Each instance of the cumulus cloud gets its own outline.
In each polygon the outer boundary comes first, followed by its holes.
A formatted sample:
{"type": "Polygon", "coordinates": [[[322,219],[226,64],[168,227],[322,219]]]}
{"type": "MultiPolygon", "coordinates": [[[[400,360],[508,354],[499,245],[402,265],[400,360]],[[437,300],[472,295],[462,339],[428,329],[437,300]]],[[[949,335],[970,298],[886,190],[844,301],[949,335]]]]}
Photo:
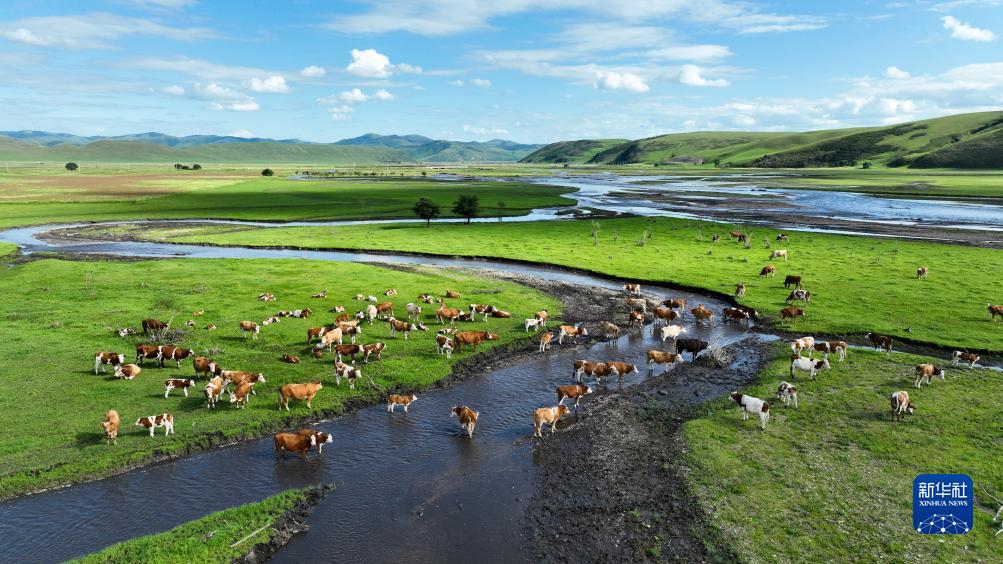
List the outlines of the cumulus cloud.
{"type": "Polygon", "coordinates": [[[314,65],[310,65],[302,69],[299,73],[302,76],[308,78],[318,78],[326,76],[326,70],[322,67],[314,65]]]}
{"type": "Polygon", "coordinates": [[[200,83],[195,83],[192,89],[193,95],[201,99],[220,100],[224,100],[247,99],[246,95],[236,90],[213,83],[204,84],[200,83]]]}
{"type": "Polygon", "coordinates": [[[351,52],[352,62],[346,67],[346,71],[353,75],[370,78],[387,78],[396,72],[405,73],[422,73],[421,67],[405,63],[397,64],[392,64],[389,57],[373,49],[362,50],[354,49],[351,52]]]}
{"type": "Polygon", "coordinates": [[[608,72],[599,70],[596,74],[596,79],[594,83],[595,88],[609,90],[623,90],[638,93],[644,93],[651,89],[638,75],[626,72],[621,73],[612,71],[608,72]]]}
{"type": "Polygon", "coordinates": [[[289,93],[290,89],[284,77],[280,75],[273,75],[264,79],[252,78],[245,85],[254,92],[265,93],[289,93]]]}
{"type": "Polygon", "coordinates": [[[456,80],[449,81],[451,85],[460,87],[464,86],[464,81],[459,79],[456,79],[456,80]]]}
{"type": "Polygon", "coordinates": [[[23,18],[7,24],[0,24],[0,35],[9,41],[39,47],[82,49],[108,49],[113,47],[115,41],[127,35],[141,35],[161,37],[177,41],[195,41],[219,37],[214,30],[206,28],[186,28],[169,26],[150,19],[127,17],[109,13],[94,12],[88,14],[23,18]]]}
{"type": "Polygon", "coordinates": [[[328,109],[331,119],[335,121],[343,121],[351,118],[350,113],[355,111],[354,107],[347,105],[341,105],[339,106],[333,106],[328,109]]]}
{"type": "Polygon", "coordinates": [[[358,103],[365,102],[369,98],[360,88],[354,88],[350,90],[341,92],[338,97],[341,101],[351,103],[358,103]]]}
{"type": "Polygon", "coordinates": [[[899,68],[895,66],[888,66],[884,72],[884,75],[889,78],[896,79],[906,79],[910,77],[910,73],[899,68]]]}
{"type": "Polygon", "coordinates": [[[161,88],[161,92],[171,95],[178,96],[182,96],[187,92],[182,86],[176,85],[172,85],[161,88]]]}
{"type": "Polygon", "coordinates": [[[691,86],[710,87],[724,87],[729,85],[728,81],[722,78],[716,79],[707,79],[702,76],[702,69],[696,65],[686,64],[681,67],[679,77],[679,82],[683,84],[691,86]]]}
{"type": "Polygon", "coordinates": [[[969,41],[987,42],[995,40],[995,35],[991,30],[975,27],[963,22],[952,16],[946,16],[941,19],[943,23],[943,27],[951,32],[952,37],[960,40],[969,41]]]}
{"type": "Polygon", "coordinates": [[[394,95],[387,90],[383,89],[379,89],[373,94],[373,98],[382,101],[389,101],[394,99],[394,95]]]}
{"type": "Polygon", "coordinates": [[[228,105],[227,108],[234,111],[246,112],[247,111],[257,111],[261,108],[258,103],[252,99],[240,102],[235,102],[228,105]]]}
{"type": "Polygon", "coordinates": [[[474,78],[476,79],[471,79],[470,83],[476,86],[483,88],[488,88],[492,86],[492,82],[488,79],[484,79],[474,78]]]}

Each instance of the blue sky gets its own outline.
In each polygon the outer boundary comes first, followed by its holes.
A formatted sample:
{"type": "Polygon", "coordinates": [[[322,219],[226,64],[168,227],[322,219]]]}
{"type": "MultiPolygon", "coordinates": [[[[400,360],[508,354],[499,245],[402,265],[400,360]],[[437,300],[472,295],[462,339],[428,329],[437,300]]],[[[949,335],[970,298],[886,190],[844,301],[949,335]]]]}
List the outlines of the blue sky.
{"type": "Polygon", "coordinates": [[[41,129],[95,135],[157,131],[177,135],[205,133],[331,141],[366,133],[413,133],[458,140],[510,139],[538,143],[571,138],[636,137],[692,130],[805,130],[880,124],[1003,107],[1003,0],[788,2],[657,0],[398,0],[247,2],[198,0],[6,1],[0,22],[0,129],[41,129]]]}

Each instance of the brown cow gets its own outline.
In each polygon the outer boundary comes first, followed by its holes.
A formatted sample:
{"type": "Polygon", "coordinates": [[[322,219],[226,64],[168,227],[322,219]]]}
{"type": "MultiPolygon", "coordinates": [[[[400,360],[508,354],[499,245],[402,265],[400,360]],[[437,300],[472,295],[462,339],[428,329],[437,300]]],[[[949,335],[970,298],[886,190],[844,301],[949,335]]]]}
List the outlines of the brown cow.
{"type": "Polygon", "coordinates": [[[352,317],[347,313],[342,313],[336,317],[335,322],[335,323],[346,322],[352,319],[352,317]]]}
{"type": "Polygon", "coordinates": [[[364,356],[363,361],[368,364],[370,357],[371,356],[375,355],[376,360],[381,360],[381,354],[387,344],[380,342],[378,342],[363,345],[363,352],[364,356]]]}
{"type": "Polygon", "coordinates": [[[322,383],[318,380],[309,383],[297,384],[287,384],[277,389],[278,395],[278,406],[280,410],[284,407],[289,412],[288,404],[290,400],[306,400],[308,409],[312,409],[312,402],[319,390],[323,388],[322,383]]]}
{"type": "Polygon", "coordinates": [[[592,388],[584,384],[573,384],[571,385],[558,386],[556,389],[558,401],[558,405],[563,405],[564,399],[573,399],[575,403],[576,412],[578,408],[580,400],[586,395],[590,394],[593,392],[592,388]]]}
{"type": "Polygon", "coordinates": [[[162,352],[162,347],[155,345],[138,344],[136,347],[136,359],[135,364],[141,365],[143,359],[153,359],[159,362],[162,352]]]}
{"type": "Polygon", "coordinates": [[[172,345],[164,345],[161,349],[161,355],[159,360],[161,369],[163,367],[165,360],[174,360],[178,369],[180,369],[181,362],[194,354],[193,350],[174,346],[172,345]]]}
{"type": "Polygon", "coordinates": [[[939,376],[943,380],[945,380],[946,372],[941,368],[929,363],[916,365],[915,370],[916,373],[915,386],[920,389],[924,378],[927,385],[931,384],[933,376],[939,376]]]}
{"type": "Polygon", "coordinates": [[[651,349],[647,351],[648,370],[652,372],[654,364],[672,364],[685,362],[681,354],[660,351],[651,349]]]}
{"type": "Polygon", "coordinates": [[[447,307],[443,302],[435,312],[437,321],[442,325],[446,319],[447,320],[454,322],[462,316],[464,312],[458,309],[447,307]]]}
{"type": "Polygon", "coordinates": [[[512,317],[512,313],[505,310],[496,309],[489,314],[493,318],[498,318],[507,319],[512,317]]]}
{"type": "Polygon", "coordinates": [[[802,277],[794,275],[786,275],[785,279],[783,284],[785,288],[790,288],[792,285],[796,288],[802,288],[802,277]]]}
{"type": "Polygon", "coordinates": [[[135,364],[124,364],[115,367],[115,377],[118,378],[131,380],[141,373],[141,367],[135,364]]]}
{"type": "Polygon", "coordinates": [[[730,237],[736,239],[737,239],[744,234],[743,233],[739,231],[730,231],[729,234],[730,237]]]}
{"type": "Polygon", "coordinates": [[[120,424],[120,418],[118,412],[113,409],[108,411],[107,411],[104,419],[101,424],[101,428],[105,431],[107,443],[117,445],[117,436],[120,424]]]}
{"type": "Polygon", "coordinates": [[[634,364],[618,361],[607,362],[611,369],[618,377],[622,381],[623,377],[632,373],[639,372],[634,364]]]}
{"type": "Polygon", "coordinates": [[[550,347],[551,342],[553,338],[553,334],[548,331],[541,334],[539,338],[539,352],[546,352],[550,347]]]}
{"type": "Polygon", "coordinates": [[[449,299],[459,299],[461,296],[461,294],[457,292],[447,289],[445,292],[445,297],[449,299]]]}
{"type": "Polygon", "coordinates": [[[563,339],[566,335],[574,338],[576,344],[577,344],[579,336],[586,337],[588,336],[588,332],[584,325],[577,324],[573,326],[563,325],[559,326],[558,338],[559,344],[563,344],[563,339]]]}
{"type": "Polygon", "coordinates": [[[913,414],[917,406],[910,400],[907,391],[900,391],[891,393],[890,400],[892,415],[892,422],[904,420],[905,414],[913,414]]]}
{"type": "Polygon", "coordinates": [[[274,440],[276,460],[280,460],[283,451],[299,452],[301,460],[305,460],[310,449],[317,444],[317,438],[313,435],[304,436],[296,433],[281,432],[274,435],[274,440]]]}
{"type": "Polygon", "coordinates": [[[780,313],[781,317],[781,322],[787,319],[796,320],[797,317],[806,315],[802,308],[792,307],[781,309],[780,313]]]}
{"type": "Polygon", "coordinates": [[[204,389],[204,393],[207,400],[207,408],[211,409],[215,407],[219,396],[223,391],[225,387],[225,384],[221,376],[215,376],[206,385],[204,389]]]}
{"type": "Polygon", "coordinates": [[[776,270],[774,265],[770,264],[762,268],[759,274],[760,277],[775,277],[775,270],[776,270]]]}
{"type": "Polygon", "coordinates": [[[298,364],[301,362],[299,357],[295,355],[284,354],[280,357],[280,361],[283,362],[293,364],[298,364]]]}
{"type": "Polygon", "coordinates": [[[306,344],[309,344],[313,342],[313,340],[321,338],[326,332],[332,328],[332,326],[326,326],[320,327],[308,328],[307,333],[306,331],[307,337],[306,344]]]}
{"type": "Polygon", "coordinates": [[[751,316],[747,311],[737,308],[732,307],[728,307],[723,309],[723,316],[726,321],[729,320],[746,321],[750,320],[751,316]]]}
{"type": "Polygon", "coordinates": [[[952,359],[952,364],[957,365],[961,362],[969,363],[969,368],[973,369],[976,362],[980,361],[980,355],[961,351],[954,351],[952,359]]]}
{"type": "Polygon", "coordinates": [[[144,332],[153,335],[158,332],[166,331],[169,327],[169,324],[156,319],[152,318],[142,320],[141,324],[144,332]]]}
{"type": "Polygon", "coordinates": [[[98,374],[99,367],[102,373],[106,372],[105,365],[111,365],[114,367],[125,363],[125,355],[115,352],[102,352],[100,351],[95,353],[94,362],[94,371],[95,375],[98,374]]]}
{"type": "Polygon", "coordinates": [[[195,382],[193,379],[167,379],[165,382],[165,390],[164,397],[167,398],[171,390],[176,389],[182,389],[185,397],[189,397],[188,389],[194,386],[195,382]]]}
{"type": "Polygon", "coordinates": [[[603,332],[607,339],[610,339],[615,345],[615,340],[619,337],[620,333],[620,328],[613,323],[606,321],[602,323],[603,332]]]}
{"type": "Polygon", "coordinates": [[[402,405],[406,414],[407,414],[409,405],[417,399],[417,396],[413,394],[409,395],[390,394],[387,399],[387,411],[393,413],[396,405],[402,405]]]}
{"type": "Polygon", "coordinates": [[[865,338],[869,339],[872,343],[875,349],[883,348],[887,351],[891,351],[893,342],[892,338],[888,336],[885,336],[875,333],[870,332],[865,334],[865,338]]]}
{"type": "Polygon", "coordinates": [[[341,345],[337,345],[333,348],[336,354],[336,361],[341,363],[343,355],[350,358],[352,363],[354,364],[356,356],[362,353],[362,346],[355,344],[343,344],[341,345]]]}
{"type": "Polygon", "coordinates": [[[197,375],[205,373],[207,378],[211,374],[218,377],[222,372],[222,368],[214,361],[206,357],[200,356],[196,356],[193,362],[193,364],[196,377],[197,375]]]}
{"type": "Polygon", "coordinates": [[[326,347],[330,351],[335,343],[339,344],[343,344],[343,332],[340,327],[336,328],[330,329],[320,336],[320,341],[316,346],[316,348],[322,349],[326,347]]]}
{"type": "Polygon", "coordinates": [[[672,321],[680,317],[679,313],[672,309],[667,307],[660,306],[655,308],[654,308],[653,312],[656,322],[660,320],[667,322],[672,321]]]}
{"type": "MultiPolygon", "coordinates": [[[[227,383],[231,382],[238,387],[246,383],[252,386],[258,382],[265,383],[266,380],[262,373],[255,373],[240,371],[224,371],[222,375],[225,387],[227,383]]],[[[249,393],[256,395],[252,387],[249,393]]]]}
{"type": "Polygon", "coordinates": [[[237,387],[235,391],[230,393],[230,403],[235,405],[237,408],[241,409],[245,408],[250,395],[253,393],[253,383],[248,381],[242,381],[237,387]]]}
{"type": "Polygon", "coordinates": [[[376,304],[377,316],[378,318],[381,314],[385,314],[391,317],[395,316],[394,315],[393,306],[393,302],[387,302],[376,304]]]}
{"type": "Polygon", "coordinates": [[[631,326],[642,327],[646,321],[645,313],[640,310],[632,310],[628,315],[628,324],[631,326]]]}
{"type": "Polygon", "coordinates": [[[597,384],[602,384],[602,378],[614,375],[619,375],[616,368],[613,363],[600,362],[596,362],[585,360],[576,360],[573,365],[574,367],[574,380],[579,383],[583,381],[583,376],[595,377],[597,384]]]}
{"type": "Polygon", "coordinates": [[[243,337],[246,339],[248,333],[252,333],[252,339],[257,339],[260,329],[259,325],[254,322],[246,320],[242,320],[239,324],[240,329],[243,337]]]}
{"type": "Polygon", "coordinates": [[[534,437],[543,438],[542,431],[543,424],[550,424],[552,428],[552,434],[556,432],[556,427],[561,417],[570,413],[570,408],[562,404],[552,407],[547,407],[539,408],[534,411],[534,437]]]}
{"type": "Polygon", "coordinates": [[[458,417],[460,421],[461,430],[466,430],[469,438],[472,438],[475,426],[479,417],[479,413],[465,406],[454,406],[450,412],[450,417],[458,417]]]}
{"type": "Polygon", "coordinates": [[[453,348],[456,353],[460,352],[462,345],[471,345],[476,350],[483,341],[499,340],[499,334],[483,331],[464,331],[453,334],[453,348]]]}
{"type": "Polygon", "coordinates": [[[303,428],[296,431],[296,434],[308,437],[312,436],[316,438],[317,453],[322,455],[322,448],[324,444],[329,444],[333,443],[333,435],[312,429],[303,428]]]}
{"type": "Polygon", "coordinates": [[[700,305],[696,308],[691,309],[691,312],[694,316],[697,322],[704,321],[709,321],[713,318],[714,314],[713,312],[705,307],[704,304],[698,304],[700,305]]]}
{"type": "Polygon", "coordinates": [[[1003,318],[1003,305],[999,305],[987,304],[987,317],[990,317],[993,322],[995,322],[997,317],[1003,318]]]}
{"type": "Polygon", "coordinates": [[[405,340],[408,340],[410,332],[418,330],[426,332],[427,328],[423,323],[419,322],[416,324],[406,321],[397,320],[392,315],[388,320],[390,328],[390,337],[395,338],[396,333],[399,332],[403,334],[405,340]]]}

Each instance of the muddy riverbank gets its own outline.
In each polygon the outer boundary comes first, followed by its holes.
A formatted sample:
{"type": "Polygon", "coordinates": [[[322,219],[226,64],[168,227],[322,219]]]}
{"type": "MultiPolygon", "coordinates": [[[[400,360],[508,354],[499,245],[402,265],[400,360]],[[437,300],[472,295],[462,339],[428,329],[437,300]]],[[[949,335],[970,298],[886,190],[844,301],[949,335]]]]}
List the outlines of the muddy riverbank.
{"type": "Polygon", "coordinates": [[[267,561],[281,548],[287,544],[294,535],[308,531],[310,527],[305,523],[315,507],[335,488],[332,484],[308,488],[303,499],[299,501],[292,507],[280,516],[270,527],[275,532],[267,542],[256,544],[240,557],[234,560],[234,564],[259,564],[267,561]]]}

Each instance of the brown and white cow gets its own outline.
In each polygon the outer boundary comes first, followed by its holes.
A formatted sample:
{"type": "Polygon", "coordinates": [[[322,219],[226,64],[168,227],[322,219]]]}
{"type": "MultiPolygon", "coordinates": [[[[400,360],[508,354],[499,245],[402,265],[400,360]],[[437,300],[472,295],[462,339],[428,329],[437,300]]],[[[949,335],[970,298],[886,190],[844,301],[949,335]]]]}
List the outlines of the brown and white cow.
{"type": "Polygon", "coordinates": [[[301,460],[305,460],[310,449],[317,444],[317,437],[314,435],[301,435],[297,433],[280,432],[274,435],[274,443],[276,460],[280,460],[283,451],[299,453],[301,460]]]}
{"type": "Polygon", "coordinates": [[[799,357],[801,352],[807,350],[810,358],[815,344],[815,337],[807,336],[790,341],[789,345],[793,353],[797,354],[799,357]]]}
{"type": "Polygon", "coordinates": [[[141,324],[144,332],[150,335],[154,335],[169,329],[169,324],[156,319],[152,318],[142,320],[141,324]]]}
{"type": "Polygon", "coordinates": [[[268,292],[259,294],[258,299],[262,301],[268,302],[269,301],[275,301],[276,297],[271,293],[266,293],[268,292]]]}
{"type": "Polygon", "coordinates": [[[160,367],[163,368],[164,362],[167,360],[174,360],[178,369],[181,367],[181,362],[194,354],[193,350],[174,346],[172,345],[165,345],[161,347],[161,355],[159,359],[160,367]]]}
{"type": "Polygon", "coordinates": [[[660,333],[661,340],[663,344],[670,338],[675,339],[681,334],[687,332],[686,328],[680,325],[670,325],[665,327],[661,328],[660,333]]]}
{"type": "Polygon", "coordinates": [[[780,310],[781,321],[782,323],[786,320],[796,321],[797,317],[806,315],[804,309],[796,307],[788,307],[780,310]]]}
{"type": "Polygon", "coordinates": [[[253,383],[246,381],[244,381],[237,386],[235,392],[230,392],[230,403],[236,405],[234,406],[240,409],[245,408],[250,396],[253,392],[253,383]]]}
{"type": "Polygon", "coordinates": [[[105,418],[102,420],[101,426],[106,435],[106,441],[110,444],[117,444],[117,436],[120,424],[120,418],[118,412],[113,409],[106,412],[105,418]]]}
{"type": "Polygon", "coordinates": [[[574,361],[573,366],[574,370],[573,377],[576,382],[582,382],[584,376],[594,377],[599,385],[601,384],[602,378],[617,375],[616,369],[611,363],[590,361],[581,359],[574,361]]]}
{"type": "Polygon", "coordinates": [[[869,339],[872,343],[875,349],[883,348],[887,351],[891,351],[893,342],[893,339],[889,336],[884,336],[870,331],[869,333],[865,334],[865,338],[869,339]]]}
{"type": "Polygon", "coordinates": [[[217,329],[217,327],[215,324],[211,324],[211,323],[206,326],[206,330],[208,331],[212,331],[217,329]]]}
{"type": "Polygon", "coordinates": [[[448,360],[449,358],[450,360],[453,349],[450,336],[445,335],[436,335],[435,338],[437,354],[445,354],[448,360]]]}
{"type": "Polygon", "coordinates": [[[207,383],[204,389],[204,394],[207,400],[207,408],[211,409],[214,408],[218,400],[220,394],[222,394],[225,386],[223,379],[219,376],[215,376],[207,383]]]}
{"type": "Polygon", "coordinates": [[[699,304],[699,306],[690,310],[697,322],[705,321],[710,322],[715,314],[711,310],[706,308],[703,304],[699,304]]]}
{"type": "Polygon", "coordinates": [[[361,354],[363,350],[361,345],[353,344],[343,344],[334,346],[334,351],[336,355],[336,362],[341,362],[343,357],[348,357],[353,365],[357,355],[361,354]]]}
{"type": "Polygon", "coordinates": [[[787,275],[783,283],[784,287],[788,289],[792,286],[795,288],[802,288],[802,277],[795,275],[787,275]]]}
{"type": "Polygon", "coordinates": [[[788,258],[788,251],[785,249],[779,249],[771,252],[769,260],[773,260],[777,258],[782,258],[786,262],[788,258]]]}
{"type": "Polygon", "coordinates": [[[94,371],[95,375],[98,374],[99,368],[103,374],[106,372],[106,366],[110,364],[113,368],[125,363],[125,355],[117,352],[104,352],[100,351],[95,353],[94,360],[94,371]]]}
{"type": "Polygon", "coordinates": [[[200,374],[205,374],[208,378],[210,374],[216,377],[222,373],[222,369],[214,360],[201,356],[196,356],[193,362],[194,371],[196,376],[200,374]]]}
{"type": "Polygon", "coordinates": [[[677,309],[684,310],[688,302],[684,299],[678,298],[671,298],[663,301],[662,304],[663,306],[668,307],[672,309],[677,309]]]}
{"type": "Polygon", "coordinates": [[[916,272],[917,279],[924,279],[928,277],[929,269],[929,268],[925,266],[921,266],[923,267],[918,268],[916,272]]]}
{"type": "Polygon", "coordinates": [[[308,328],[306,333],[307,337],[306,344],[311,344],[314,340],[322,337],[326,332],[332,328],[332,326],[325,326],[319,327],[308,328]]]}
{"type": "Polygon", "coordinates": [[[628,309],[630,311],[635,309],[640,310],[645,313],[647,313],[648,301],[643,298],[625,298],[624,302],[628,309]]]}
{"type": "Polygon", "coordinates": [[[580,401],[584,396],[592,393],[593,392],[592,388],[584,384],[573,384],[569,385],[558,386],[556,389],[558,405],[563,405],[563,401],[566,399],[573,399],[576,411],[578,409],[580,401]]]}
{"type": "Polygon", "coordinates": [[[628,315],[628,324],[632,327],[643,327],[646,321],[646,317],[644,312],[640,310],[632,310],[628,315]]]}
{"type": "Polygon", "coordinates": [[[326,348],[330,351],[335,343],[339,344],[343,344],[343,333],[342,328],[339,327],[335,328],[329,329],[320,336],[320,341],[315,347],[321,349],[326,348]]]}
{"type": "Polygon", "coordinates": [[[921,388],[922,383],[925,379],[926,384],[930,385],[933,377],[938,376],[943,380],[946,380],[946,371],[930,363],[923,363],[925,364],[920,364],[915,367],[916,376],[915,383],[916,388],[921,388]]]}
{"type": "Polygon", "coordinates": [[[980,355],[961,351],[954,351],[952,359],[953,364],[957,365],[961,362],[969,363],[969,369],[973,369],[976,362],[980,361],[980,355]]]}
{"type": "Polygon", "coordinates": [[[477,315],[482,315],[484,322],[487,322],[488,317],[497,311],[499,311],[496,306],[487,304],[469,304],[469,310],[471,318],[473,318],[477,315]]]}
{"type": "Polygon", "coordinates": [[[776,397],[783,402],[788,407],[792,402],[795,409],[799,409],[798,400],[798,392],[796,386],[785,381],[784,381],[779,385],[776,397]]]}
{"type": "Polygon", "coordinates": [[[471,439],[480,413],[465,406],[454,406],[450,411],[450,417],[458,417],[460,421],[461,430],[466,430],[470,439],[471,439]]]}
{"type": "Polygon", "coordinates": [[[990,317],[993,322],[995,322],[997,317],[1003,318],[1003,305],[987,304],[987,317],[990,317]]]}
{"type": "Polygon", "coordinates": [[[376,342],[364,345],[363,346],[363,362],[368,364],[371,356],[375,356],[376,360],[381,360],[381,355],[386,346],[386,344],[382,342],[376,342]]]}
{"type": "Polygon", "coordinates": [[[426,331],[427,327],[423,323],[419,322],[416,324],[406,321],[397,320],[392,315],[388,320],[390,328],[390,337],[395,338],[396,333],[400,332],[404,337],[408,341],[410,332],[415,331],[426,331]]]}
{"type": "Polygon", "coordinates": [[[182,389],[185,397],[189,396],[188,389],[194,387],[196,381],[192,379],[167,379],[165,382],[165,390],[164,395],[165,399],[168,398],[170,391],[174,389],[182,389]]]}
{"type": "Polygon", "coordinates": [[[623,377],[632,373],[640,372],[634,364],[620,361],[612,361],[607,363],[622,382],[623,377]]]}
{"type": "Polygon", "coordinates": [[[394,305],[393,302],[388,302],[376,304],[377,316],[378,318],[383,317],[393,317],[394,313],[393,309],[394,305]]]}
{"type": "Polygon", "coordinates": [[[327,297],[327,293],[326,290],[323,290],[318,292],[311,295],[311,298],[318,299],[323,299],[327,297]]]}
{"type": "Polygon", "coordinates": [[[437,321],[442,325],[447,320],[454,323],[456,320],[460,319],[464,312],[456,308],[450,308],[443,303],[435,312],[437,321]]]}
{"type": "Polygon", "coordinates": [[[280,410],[285,407],[286,411],[290,411],[288,405],[290,400],[306,400],[307,407],[312,409],[312,402],[319,390],[323,388],[322,383],[318,380],[309,383],[295,384],[287,384],[277,389],[278,397],[278,406],[280,410]]]}
{"type": "Polygon", "coordinates": [[[680,313],[670,308],[661,306],[654,308],[653,313],[656,324],[660,321],[668,322],[672,321],[680,317],[680,313]]]}
{"type": "Polygon", "coordinates": [[[445,297],[449,299],[459,299],[461,296],[461,294],[457,292],[447,289],[445,292],[445,297]]]}
{"type": "Polygon", "coordinates": [[[616,341],[620,334],[620,328],[615,324],[607,321],[603,321],[602,326],[604,336],[608,339],[615,345],[616,341]]]}
{"type": "Polygon", "coordinates": [[[417,396],[413,394],[409,395],[390,394],[387,399],[387,411],[393,413],[396,405],[402,405],[406,414],[407,414],[409,405],[413,402],[417,400],[417,396]]]}
{"type": "Polygon", "coordinates": [[[790,366],[789,375],[793,380],[796,370],[809,372],[812,380],[816,380],[817,374],[826,369],[830,369],[830,365],[828,359],[824,359],[816,361],[810,358],[794,357],[790,366]]]}
{"type": "Polygon", "coordinates": [[[642,290],[640,284],[632,283],[623,284],[623,288],[626,293],[634,295],[640,295],[642,290]]]}
{"type": "Polygon", "coordinates": [[[257,339],[260,332],[260,328],[258,324],[254,322],[246,320],[244,320],[239,323],[240,330],[245,340],[249,332],[252,336],[252,339],[257,339]]]}
{"type": "Polygon", "coordinates": [[[560,325],[558,333],[558,340],[559,344],[563,344],[563,338],[566,336],[572,337],[577,345],[578,337],[588,337],[588,332],[585,326],[578,324],[573,326],[565,325],[560,325]]]}
{"type": "Polygon", "coordinates": [[[257,383],[265,383],[266,379],[262,373],[257,373],[242,371],[223,371],[222,376],[224,387],[232,382],[237,388],[246,383],[251,385],[251,394],[256,395],[253,389],[253,385],[257,383]]]}
{"type": "Polygon", "coordinates": [[[135,364],[123,364],[115,367],[115,376],[116,378],[132,380],[142,372],[141,367],[135,364]]]}
{"type": "Polygon", "coordinates": [[[142,360],[147,359],[152,359],[160,361],[162,353],[162,347],[157,345],[137,344],[136,347],[136,359],[135,364],[142,364],[142,360]]]}
{"type": "Polygon", "coordinates": [[[770,418],[769,404],[765,401],[754,397],[742,394],[736,391],[731,394],[731,399],[741,406],[743,416],[743,420],[748,420],[750,413],[758,415],[760,422],[760,426],[761,430],[765,431],[766,425],[770,418]]]}
{"type": "Polygon", "coordinates": [[[892,421],[903,421],[906,414],[913,414],[917,406],[910,400],[908,392],[904,391],[899,391],[891,394],[890,398],[890,402],[892,414],[892,421]]]}
{"type": "Polygon", "coordinates": [[[154,436],[155,429],[161,427],[165,428],[165,436],[174,433],[174,417],[168,413],[164,413],[159,415],[153,415],[137,419],[135,425],[147,428],[149,430],[150,438],[154,436]]]}
{"type": "Polygon", "coordinates": [[[534,437],[543,438],[542,431],[542,426],[546,424],[551,424],[552,434],[556,432],[556,427],[561,417],[570,413],[570,408],[562,404],[552,407],[545,407],[539,408],[534,411],[534,437]]]}
{"type": "Polygon", "coordinates": [[[281,362],[293,364],[298,364],[301,362],[299,357],[295,355],[287,354],[283,354],[279,359],[281,362]]]}
{"type": "Polygon", "coordinates": [[[747,311],[733,307],[728,307],[723,309],[722,313],[725,321],[731,320],[740,321],[749,321],[751,317],[747,311]]]}
{"type": "Polygon", "coordinates": [[[774,265],[765,265],[761,270],[759,274],[760,277],[775,277],[775,270],[776,270],[774,265]]]}
{"type": "Polygon", "coordinates": [[[485,341],[498,340],[499,334],[485,331],[465,331],[463,332],[458,332],[453,335],[452,345],[455,352],[459,353],[463,345],[468,345],[477,350],[480,344],[485,341]]]}
{"type": "Polygon", "coordinates": [[[312,429],[303,428],[296,431],[296,434],[308,437],[313,436],[316,440],[316,445],[318,454],[322,454],[322,449],[324,444],[329,444],[333,443],[333,435],[312,429]]]}
{"type": "Polygon", "coordinates": [[[806,304],[810,303],[812,295],[810,291],[803,289],[796,289],[791,292],[788,296],[785,301],[786,304],[793,304],[799,302],[806,304]]]}
{"type": "Polygon", "coordinates": [[[647,356],[648,370],[652,372],[654,364],[667,364],[671,365],[677,363],[682,363],[684,360],[681,354],[661,351],[652,349],[647,351],[647,356]]]}
{"type": "Polygon", "coordinates": [[[543,353],[550,348],[551,343],[553,339],[553,334],[548,331],[540,335],[539,340],[539,352],[543,353]]]}

